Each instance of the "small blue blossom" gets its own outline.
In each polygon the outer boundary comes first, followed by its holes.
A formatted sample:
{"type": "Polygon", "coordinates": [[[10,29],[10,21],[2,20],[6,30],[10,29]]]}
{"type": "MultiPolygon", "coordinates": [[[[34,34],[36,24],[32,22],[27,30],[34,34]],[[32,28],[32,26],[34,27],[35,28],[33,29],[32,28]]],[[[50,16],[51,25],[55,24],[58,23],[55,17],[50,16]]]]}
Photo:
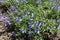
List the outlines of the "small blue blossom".
{"type": "Polygon", "coordinates": [[[22,30],[19,32],[23,33],[26,31],[22,30]]]}
{"type": "Polygon", "coordinates": [[[17,21],[19,20],[19,17],[17,17],[13,18],[17,21]]]}
{"type": "Polygon", "coordinates": [[[29,36],[32,32],[30,29],[28,32],[29,36]]]}
{"type": "Polygon", "coordinates": [[[11,10],[15,10],[15,7],[11,5],[10,8],[11,10]]]}
{"type": "Polygon", "coordinates": [[[22,18],[25,18],[24,14],[23,16],[22,14],[22,18]]]}
{"type": "Polygon", "coordinates": [[[12,13],[14,12],[9,12],[10,15],[14,14],[12,13]]]}
{"type": "Polygon", "coordinates": [[[59,23],[60,23],[60,19],[56,21],[58,22],[59,23]]]}
{"type": "Polygon", "coordinates": [[[14,0],[15,2],[19,2],[19,0],[14,0]]]}
{"type": "Polygon", "coordinates": [[[23,20],[21,19],[17,20],[20,22],[23,20]]]}
{"type": "Polygon", "coordinates": [[[14,32],[12,32],[12,36],[14,36],[15,38],[16,34],[15,32],[14,32]]]}
{"type": "Polygon", "coordinates": [[[30,22],[31,22],[35,19],[32,18],[30,18],[30,22]]]}
{"type": "Polygon", "coordinates": [[[20,2],[27,3],[29,2],[27,0],[23,0],[20,2]]]}
{"type": "Polygon", "coordinates": [[[60,29],[60,24],[58,27],[59,31],[60,29]]]}
{"type": "Polygon", "coordinates": [[[6,19],[10,19],[10,17],[8,16],[3,17],[6,19]]]}
{"type": "Polygon", "coordinates": [[[18,11],[16,8],[14,11],[17,15],[18,11]]]}
{"type": "Polygon", "coordinates": [[[0,3],[4,2],[4,0],[0,0],[0,3]]]}
{"type": "Polygon", "coordinates": [[[10,19],[9,16],[4,16],[0,18],[0,21],[2,21],[10,25],[11,23],[9,19],[10,19]]]}
{"type": "Polygon", "coordinates": [[[39,34],[39,30],[37,28],[34,32],[37,34],[39,34]]]}
{"type": "Polygon", "coordinates": [[[6,22],[9,26],[11,24],[10,20],[6,20],[6,22]]]}
{"type": "Polygon", "coordinates": [[[41,28],[39,27],[43,24],[41,23],[39,23],[38,28],[41,28]]]}
{"type": "Polygon", "coordinates": [[[58,6],[58,10],[60,10],[60,6],[58,6]]]}
{"type": "Polygon", "coordinates": [[[18,8],[18,6],[15,7],[18,8]]]}
{"type": "Polygon", "coordinates": [[[27,14],[25,14],[25,17],[29,15],[27,14]]]}
{"type": "Polygon", "coordinates": [[[22,18],[26,18],[24,17],[28,16],[28,14],[24,14],[23,16],[22,14],[22,18]]]}
{"type": "Polygon", "coordinates": [[[59,5],[57,2],[54,8],[54,9],[58,9],[59,5]]]}
{"type": "Polygon", "coordinates": [[[29,28],[33,28],[34,26],[34,24],[30,24],[29,27],[29,28]]]}
{"type": "Polygon", "coordinates": [[[42,3],[42,0],[36,0],[38,1],[35,3],[40,4],[42,3]]]}
{"type": "Polygon", "coordinates": [[[43,22],[39,22],[41,23],[36,23],[37,28],[40,28],[43,24],[43,22]]]}
{"type": "Polygon", "coordinates": [[[36,26],[38,26],[40,24],[37,22],[35,22],[36,26]]]}
{"type": "Polygon", "coordinates": [[[6,21],[4,20],[10,19],[9,16],[4,16],[0,17],[1,22],[2,21],[6,21]]]}
{"type": "Polygon", "coordinates": [[[21,18],[17,17],[14,18],[14,19],[19,22],[23,21],[22,20],[21,18]]]}

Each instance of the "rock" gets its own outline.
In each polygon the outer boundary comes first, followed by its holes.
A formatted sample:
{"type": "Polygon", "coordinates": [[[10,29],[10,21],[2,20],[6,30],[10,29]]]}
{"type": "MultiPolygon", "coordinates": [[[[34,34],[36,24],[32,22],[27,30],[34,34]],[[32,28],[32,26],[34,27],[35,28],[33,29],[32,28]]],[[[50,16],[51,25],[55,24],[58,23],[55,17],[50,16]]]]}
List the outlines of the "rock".
{"type": "Polygon", "coordinates": [[[6,29],[6,24],[4,22],[0,21],[0,32],[4,32],[7,28],[6,29]]]}
{"type": "Polygon", "coordinates": [[[7,27],[6,23],[5,23],[1,21],[0,22],[0,40],[12,40],[13,39],[12,36],[12,31],[10,32],[6,32],[8,31],[8,27],[7,27]]]}

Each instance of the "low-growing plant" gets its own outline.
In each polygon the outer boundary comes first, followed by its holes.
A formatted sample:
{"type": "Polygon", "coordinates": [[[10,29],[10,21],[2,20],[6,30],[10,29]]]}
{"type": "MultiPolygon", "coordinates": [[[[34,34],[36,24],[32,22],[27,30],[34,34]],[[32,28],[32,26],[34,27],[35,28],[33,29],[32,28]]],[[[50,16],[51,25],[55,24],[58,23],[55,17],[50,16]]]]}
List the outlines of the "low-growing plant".
{"type": "Polygon", "coordinates": [[[57,30],[59,30],[57,29],[59,24],[58,23],[59,23],[59,19],[60,19],[60,14],[58,10],[55,10],[53,6],[55,5],[52,2],[49,2],[47,1],[42,3],[42,4],[37,4],[35,0],[33,0],[33,3],[32,0],[24,1],[22,3],[21,0],[18,1],[10,0],[7,3],[2,3],[5,4],[8,7],[8,14],[10,18],[10,20],[8,21],[9,25],[14,25],[14,29],[15,31],[14,31],[15,33],[13,33],[13,36],[16,36],[18,38],[22,40],[44,40],[44,38],[46,38],[47,36],[44,35],[45,32],[49,33],[50,32],[51,34],[54,34],[57,33],[57,30]],[[58,22],[57,22],[58,19],[58,22]],[[32,3],[31,2],[32,2],[32,3]],[[7,3],[8,3],[8,4],[7,3]],[[7,5],[6,4],[7,4],[7,5]]]}

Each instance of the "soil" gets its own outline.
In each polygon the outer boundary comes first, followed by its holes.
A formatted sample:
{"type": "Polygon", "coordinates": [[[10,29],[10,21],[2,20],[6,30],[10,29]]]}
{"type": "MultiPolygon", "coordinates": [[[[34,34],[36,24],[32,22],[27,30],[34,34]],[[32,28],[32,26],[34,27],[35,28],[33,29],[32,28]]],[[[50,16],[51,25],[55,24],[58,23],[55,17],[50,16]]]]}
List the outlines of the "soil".
{"type": "Polygon", "coordinates": [[[0,40],[12,40],[11,36],[12,38],[12,33],[11,32],[7,32],[7,29],[9,28],[7,28],[5,23],[1,21],[0,22],[0,40]]]}
{"type": "Polygon", "coordinates": [[[45,40],[60,40],[60,34],[53,34],[49,32],[44,32],[43,34],[46,38],[43,39],[45,40]]]}

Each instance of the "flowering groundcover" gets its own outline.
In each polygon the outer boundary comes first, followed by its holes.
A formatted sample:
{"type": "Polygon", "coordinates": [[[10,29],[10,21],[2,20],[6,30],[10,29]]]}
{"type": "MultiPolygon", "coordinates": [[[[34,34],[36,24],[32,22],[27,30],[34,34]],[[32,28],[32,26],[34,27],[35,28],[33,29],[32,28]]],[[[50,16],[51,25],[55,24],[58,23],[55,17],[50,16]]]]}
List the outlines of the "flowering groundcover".
{"type": "MultiPolygon", "coordinates": [[[[13,35],[14,36],[20,40],[45,40],[47,37],[47,35],[45,35],[45,32],[52,34],[56,34],[59,33],[60,25],[60,11],[55,9],[55,7],[53,6],[57,5],[51,2],[49,2],[47,1],[42,3],[38,1],[34,0],[27,0],[29,1],[25,0],[7,0],[5,1],[1,0],[0,2],[1,4],[0,5],[5,5],[5,8],[6,6],[8,10],[7,13],[8,16],[3,17],[5,18],[1,17],[0,21],[1,19],[2,21],[7,23],[9,25],[13,25],[14,27],[14,33],[12,33],[13,35]],[[9,20],[4,20],[7,18],[9,20]]],[[[1,12],[0,14],[2,15],[1,12]]]]}

